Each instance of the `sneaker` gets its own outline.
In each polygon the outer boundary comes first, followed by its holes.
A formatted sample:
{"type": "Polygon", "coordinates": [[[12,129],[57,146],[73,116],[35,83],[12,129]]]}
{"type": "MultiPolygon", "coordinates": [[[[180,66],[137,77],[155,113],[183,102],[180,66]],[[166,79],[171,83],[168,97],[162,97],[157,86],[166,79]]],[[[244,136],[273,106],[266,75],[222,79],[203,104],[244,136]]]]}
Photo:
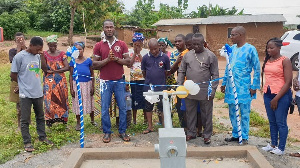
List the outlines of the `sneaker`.
{"type": "Polygon", "coordinates": [[[273,149],[270,153],[278,155],[283,155],[284,153],[284,151],[282,151],[277,147],[274,149],[273,149]]]}
{"type": "Polygon", "coordinates": [[[276,148],[273,148],[268,142],[268,145],[264,147],[260,148],[263,150],[267,152],[274,150],[276,148]]]}

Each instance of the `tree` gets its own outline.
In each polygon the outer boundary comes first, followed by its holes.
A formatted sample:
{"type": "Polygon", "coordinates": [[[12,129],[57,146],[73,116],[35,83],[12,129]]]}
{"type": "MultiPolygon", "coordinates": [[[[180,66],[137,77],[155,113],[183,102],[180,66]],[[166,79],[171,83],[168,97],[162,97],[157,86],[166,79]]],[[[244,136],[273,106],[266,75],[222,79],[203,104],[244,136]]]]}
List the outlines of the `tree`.
{"type": "Polygon", "coordinates": [[[152,25],[156,22],[161,19],[185,18],[184,11],[187,9],[188,5],[188,0],[178,0],[178,6],[170,6],[166,4],[161,3],[160,6],[159,11],[155,11],[154,0],[138,0],[133,11],[128,14],[127,15],[127,19],[123,24],[138,26],[144,28],[152,27],[152,25]]]}
{"type": "Polygon", "coordinates": [[[209,4],[209,6],[204,5],[197,8],[197,11],[192,11],[189,15],[190,18],[207,18],[209,16],[229,15],[242,15],[244,9],[238,12],[238,11],[235,7],[235,6],[230,9],[228,8],[223,8],[218,5],[213,6],[212,4],[209,4]]]}
{"type": "Polygon", "coordinates": [[[73,36],[74,18],[76,11],[79,12],[85,12],[86,16],[85,19],[87,24],[87,28],[91,30],[99,30],[101,26],[103,21],[107,18],[113,20],[117,25],[123,17],[123,10],[124,8],[122,3],[118,2],[118,0],[69,0],[70,4],[71,16],[69,34],[68,38],[68,42],[70,45],[73,43],[72,38],[73,36]]]}
{"type": "Polygon", "coordinates": [[[4,13],[2,12],[7,12],[11,14],[12,13],[21,9],[24,7],[24,0],[1,0],[0,3],[0,14],[4,13]]]}
{"type": "Polygon", "coordinates": [[[123,22],[123,24],[137,26],[144,28],[147,28],[152,26],[152,24],[153,24],[159,20],[159,17],[156,11],[155,12],[154,0],[139,0],[136,2],[135,9],[126,16],[127,20],[123,22]]]}

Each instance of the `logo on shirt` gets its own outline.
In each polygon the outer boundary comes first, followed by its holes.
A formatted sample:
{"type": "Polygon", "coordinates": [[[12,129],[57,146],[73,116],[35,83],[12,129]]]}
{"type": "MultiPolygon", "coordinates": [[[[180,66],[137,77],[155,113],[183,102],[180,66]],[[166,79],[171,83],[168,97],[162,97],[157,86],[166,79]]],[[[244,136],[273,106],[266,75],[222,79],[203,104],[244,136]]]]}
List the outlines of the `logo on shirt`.
{"type": "Polygon", "coordinates": [[[115,46],[114,49],[116,52],[120,52],[121,49],[120,46],[115,46]]]}
{"type": "Polygon", "coordinates": [[[39,78],[39,72],[40,68],[39,67],[39,63],[35,61],[33,61],[27,65],[27,69],[30,71],[36,72],[35,73],[37,78],[38,76],[39,78]]]}
{"type": "Polygon", "coordinates": [[[159,68],[162,68],[164,64],[163,63],[161,60],[159,63],[159,68]]]}

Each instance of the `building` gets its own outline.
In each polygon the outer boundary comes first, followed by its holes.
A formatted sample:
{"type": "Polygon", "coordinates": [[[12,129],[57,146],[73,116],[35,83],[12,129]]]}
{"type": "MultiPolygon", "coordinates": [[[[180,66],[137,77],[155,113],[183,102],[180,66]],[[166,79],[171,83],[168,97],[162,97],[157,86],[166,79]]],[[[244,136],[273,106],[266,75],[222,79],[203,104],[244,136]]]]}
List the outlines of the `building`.
{"type": "Polygon", "coordinates": [[[211,16],[207,18],[180,19],[173,19],[161,20],[155,23],[153,26],[156,26],[159,31],[157,33],[158,38],[163,37],[167,37],[173,42],[177,34],[182,34],[195,33],[199,32],[199,33],[203,34],[211,50],[217,55],[219,55],[219,49],[226,43],[232,44],[229,36],[233,27],[240,26],[245,26],[247,33],[247,42],[253,45],[257,48],[261,60],[265,55],[265,47],[266,43],[270,38],[275,37],[281,37],[284,32],[283,25],[286,20],[283,15],[279,14],[264,14],[262,15],[237,15],[231,16],[227,15],[223,16],[211,16]]]}

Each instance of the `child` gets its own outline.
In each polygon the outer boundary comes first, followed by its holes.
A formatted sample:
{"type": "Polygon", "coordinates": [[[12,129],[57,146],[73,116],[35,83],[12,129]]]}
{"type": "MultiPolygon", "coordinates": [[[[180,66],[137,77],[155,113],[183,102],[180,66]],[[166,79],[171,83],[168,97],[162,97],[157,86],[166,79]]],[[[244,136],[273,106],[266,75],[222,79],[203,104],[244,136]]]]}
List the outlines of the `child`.
{"type": "MultiPolygon", "coordinates": [[[[170,70],[170,61],[167,55],[163,53],[159,50],[159,46],[157,40],[153,38],[151,39],[150,39],[148,44],[150,51],[148,54],[144,56],[142,60],[141,67],[143,74],[145,78],[145,84],[150,85],[148,84],[159,85],[165,85],[166,83],[166,77],[168,73],[170,70]]],[[[144,110],[146,114],[148,123],[148,127],[147,129],[143,131],[143,135],[148,133],[153,132],[152,117],[153,104],[151,104],[147,101],[146,101],[144,110]]],[[[160,100],[157,105],[158,111],[162,113],[163,111],[162,100],[160,95],[160,100]]],[[[166,89],[166,87],[156,87],[155,86],[154,91],[161,91],[166,89]]],[[[148,91],[150,89],[149,86],[145,86],[144,91],[148,91]]],[[[162,115],[162,122],[163,120],[163,113],[162,115]]]]}
{"type": "Polygon", "coordinates": [[[127,128],[131,125],[131,121],[132,115],[131,111],[132,109],[132,102],[131,95],[129,87],[129,84],[126,84],[125,97],[126,102],[127,118],[127,128]]]}
{"type": "MultiPolygon", "coordinates": [[[[78,42],[74,43],[74,45],[79,51],[79,55],[77,59],[75,60],[77,69],[79,83],[80,85],[82,100],[83,110],[83,114],[90,114],[91,122],[91,124],[95,126],[97,125],[94,121],[94,102],[93,98],[94,92],[94,73],[92,67],[92,60],[89,58],[83,56],[84,49],[85,47],[84,42],[78,42]]],[[[73,77],[74,64],[72,61],[70,64],[70,90],[72,97],[72,103],[73,111],[76,115],[77,123],[76,127],[76,131],[80,131],[80,113],[78,101],[77,88],[75,80],[73,77]]]]}

